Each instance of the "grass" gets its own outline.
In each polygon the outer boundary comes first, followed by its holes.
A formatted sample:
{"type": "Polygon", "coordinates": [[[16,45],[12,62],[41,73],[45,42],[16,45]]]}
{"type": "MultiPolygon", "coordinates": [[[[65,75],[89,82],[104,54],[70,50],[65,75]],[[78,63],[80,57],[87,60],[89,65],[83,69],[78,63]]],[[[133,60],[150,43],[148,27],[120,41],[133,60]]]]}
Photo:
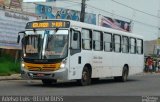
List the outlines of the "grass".
{"type": "Polygon", "coordinates": [[[15,63],[14,57],[13,59],[10,55],[3,55],[1,56],[0,57],[0,76],[5,76],[17,73],[19,73],[20,69],[20,62],[19,61],[15,63]]]}

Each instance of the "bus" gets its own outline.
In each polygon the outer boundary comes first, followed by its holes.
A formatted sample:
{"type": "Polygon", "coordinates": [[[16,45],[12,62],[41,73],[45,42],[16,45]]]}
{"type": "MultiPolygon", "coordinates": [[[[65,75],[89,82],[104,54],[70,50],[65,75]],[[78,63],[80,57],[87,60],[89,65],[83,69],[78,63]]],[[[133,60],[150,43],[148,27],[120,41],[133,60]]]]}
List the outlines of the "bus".
{"type": "Polygon", "coordinates": [[[112,29],[98,26],[84,23],[70,20],[54,19],[56,20],[43,20],[28,22],[26,25],[25,31],[19,33],[19,35],[23,35],[21,42],[18,35],[17,43],[22,43],[22,51],[21,74],[22,78],[28,79],[32,79],[41,80],[44,85],[55,83],[59,80],[68,81],[75,80],[82,85],[87,85],[91,84],[91,81],[100,79],[101,78],[113,77],[115,80],[124,82],[127,81],[129,75],[132,75],[143,72],[144,65],[143,42],[143,37],[139,35],[117,30],[112,29]]]}

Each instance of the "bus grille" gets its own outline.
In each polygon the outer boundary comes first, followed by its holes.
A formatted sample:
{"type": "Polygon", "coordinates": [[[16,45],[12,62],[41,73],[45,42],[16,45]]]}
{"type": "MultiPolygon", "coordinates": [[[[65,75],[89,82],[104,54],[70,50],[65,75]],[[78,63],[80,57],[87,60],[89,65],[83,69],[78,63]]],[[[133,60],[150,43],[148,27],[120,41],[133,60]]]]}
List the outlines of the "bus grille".
{"type": "Polygon", "coordinates": [[[54,71],[59,69],[60,67],[60,63],[52,64],[37,64],[25,63],[25,68],[30,71],[54,71]]]}

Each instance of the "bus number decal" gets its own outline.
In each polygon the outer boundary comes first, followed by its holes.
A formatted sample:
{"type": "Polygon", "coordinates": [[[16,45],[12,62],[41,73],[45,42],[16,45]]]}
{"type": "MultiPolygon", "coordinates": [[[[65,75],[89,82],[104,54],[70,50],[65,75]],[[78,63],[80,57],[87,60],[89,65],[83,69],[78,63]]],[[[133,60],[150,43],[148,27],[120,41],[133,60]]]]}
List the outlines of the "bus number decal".
{"type": "Polygon", "coordinates": [[[49,27],[49,23],[48,22],[45,22],[41,23],[33,23],[32,26],[34,28],[45,28],[49,27]]]}

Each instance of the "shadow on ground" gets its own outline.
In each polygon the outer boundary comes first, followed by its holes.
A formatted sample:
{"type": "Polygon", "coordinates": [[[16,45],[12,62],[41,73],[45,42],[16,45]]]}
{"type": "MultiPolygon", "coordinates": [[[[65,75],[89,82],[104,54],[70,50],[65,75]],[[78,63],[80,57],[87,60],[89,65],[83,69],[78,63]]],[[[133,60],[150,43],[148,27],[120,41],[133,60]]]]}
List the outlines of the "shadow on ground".
{"type": "MultiPolygon", "coordinates": [[[[83,87],[75,81],[71,81],[73,82],[60,82],[55,84],[49,85],[44,85],[40,82],[36,83],[36,82],[27,83],[27,81],[24,85],[26,86],[33,87],[46,87],[61,88],[70,88],[79,87],[83,87]]],[[[91,82],[93,83],[89,86],[101,85],[106,84],[120,84],[133,82],[138,81],[140,80],[136,79],[138,80],[134,79],[128,79],[128,81],[126,82],[118,82],[112,79],[103,79],[102,81],[102,79],[97,81],[91,82]]]]}

